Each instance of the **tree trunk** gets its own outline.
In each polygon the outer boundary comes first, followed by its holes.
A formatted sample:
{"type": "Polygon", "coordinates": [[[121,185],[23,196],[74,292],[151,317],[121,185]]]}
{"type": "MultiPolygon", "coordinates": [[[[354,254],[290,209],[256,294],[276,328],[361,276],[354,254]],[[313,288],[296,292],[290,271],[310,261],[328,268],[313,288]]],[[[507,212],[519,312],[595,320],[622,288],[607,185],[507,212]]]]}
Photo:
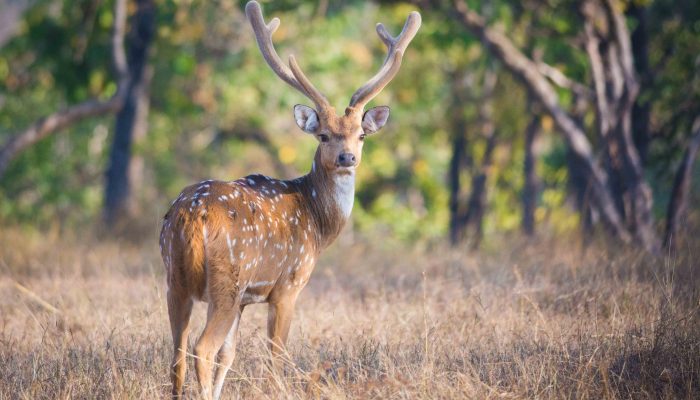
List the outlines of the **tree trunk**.
{"type": "Polygon", "coordinates": [[[538,183],[535,167],[536,159],[534,152],[534,145],[540,126],[540,115],[534,114],[531,119],[526,128],[524,151],[525,155],[523,168],[524,182],[522,197],[523,212],[521,226],[524,233],[528,236],[533,236],[535,232],[535,213],[537,201],[538,183]]]}
{"type": "Polygon", "coordinates": [[[664,240],[664,245],[671,250],[675,244],[675,236],[681,224],[681,220],[687,208],[688,197],[690,190],[691,178],[693,166],[700,146],[700,118],[697,118],[694,124],[692,137],[684,154],[682,161],[677,170],[675,177],[671,195],[667,210],[666,230],[664,240]]]}
{"type": "Polygon", "coordinates": [[[488,173],[492,164],[492,156],[496,143],[496,132],[493,120],[493,107],[492,100],[498,76],[494,71],[487,69],[484,73],[483,80],[481,86],[482,90],[480,98],[478,100],[478,116],[477,125],[482,137],[486,140],[486,146],[481,163],[472,174],[471,185],[471,192],[468,200],[466,209],[461,222],[467,230],[470,224],[473,228],[473,234],[471,246],[474,250],[478,248],[483,237],[483,220],[486,210],[486,186],[488,178],[488,173]]]}
{"type": "MultiPolygon", "coordinates": [[[[133,132],[133,143],[139,143],[144,139],[148,131],[148,118],[150,107],[150,89],[153,73],[153,68],[149,64],[144,72],[142,87],[143,91],[137,94],[138,102],[136,109],[136,114],[133,132]]],[[[130,191],[133,193],[142,193],[144,189],[144,182],[145,164],[143,156],[139,154],[134,154],[129,165],[128,175],[130,191]]],[[[130,203],[128,208],[138,215],[138,197],[132,195],[129,200],[130,203]]]]}
{"type": "Polygon", "coordinates": [[[448,183],[450,192],[449,205],[450,216],[449,227],[449,238],[452,246],[457,246],[464,238],[465,234],[464,207],[462,203],[462,192],[461,177],[463,168],[469,164],[469,156],[467,153],[467,144],[466,135],[467,123],[464,111],[466,104],[466,99],[465,94],[468,90],[465,77],[460,75],[460,72],[451,74],[452,98],[448,114],[450,119],[450,129],[452,133],[452,155],[450,161],[448,175],[448,183]]]}
{"type": "Polygon", "coordinates": [[[495,130],[492,123],[489,123],[487,137],[487,144],[479,170],[472,176],[470,197],[467,203],[467,208],[463,218],[463,223],[466,227],[473,225],[472,249],[477,249],[479,246],[483,237],[483,219],[485,215],[486,207],[486,185],[488,176],[488,172],[492,164],[492,156],[496,143],[496,137],[495,130]]]}
{"type": "MultiPolygon", "coordinates": [[[[527,57],[499,30],[488,27],[482,17],[471,10],[464,1],[455,0],[456,18],[468,29],[485,42],[487,49],[495,55],[513,75],[526,85],[547,113],[551,115],[570,148],[581,162],[582,170],[589,184],[591,198],[603,219],[617,237],[626,242],[630,242],[634,238],[636,242],[651,252],[656,252],[657,248],[653,235],[649,235],[652,225],[646,216],[650,214],[650,199],[644,189],[648,188],[643,180],[633,183],[632,193],[643,193],[642,199],[632,198],[635,203],[635,212],[639,213],[637,220],[647,224],[632,232],[625,224],[615,203],[609,187],[609,176],[597,163],[592,147],[583,129],[570,114],[562,108],[556,92],[545,76],[540,72],[536,63],[527,57]]],[[[617,38],[623,37],[623,24],[619,15],[614,20],[614,29],[617,38]]],[[[632,98],[636,95],[635,88],[628,85],[629,92],[627,99],[632,98]]],[[[628,149],[623,149],[627,161],[634,165],[634,157],[629,157],[628,149]]],[[[621,45],[621,52],[627,54],[627,43],[622,40],[621,45]]],[[[632,82],[626,69],[622,72],[627,82],[632,82]]],[[[625,67],[630,60],[624,56],[620,62],[625,67]]],[[[642,178],[638,168],[632,176],[642,178]]],[[[627,123],[630,119],[623,119],[623,124],[627,123]]]]}
{"type": "Polygon", "coordinates": [[[155,7],[152,0],[137,0],[137,6],[132,25],[132,30],[128,38],[128,64],[131,80],[127,90],[126,99],[123,107],[117,115],[113,142],[106,177],[104,213],[104,217],[108,227],[112,227],[116,221],[129,214],[130,185],[129,174],[133,137],[145,128],[145,118],[143,114],[147,109],[148,102],[142,98],[149,93],[146,87],[147,79],[144,79],[150,45],[155,31],[155,7]]]}
{"type": "Polygon", "coordinates": [[[598,214],[591,200],[591,191],[587,176],[583,171],[585,171],[582,160],[578,158],[577,154],[569,149],[566,149],[566,158],[568,177],[568,190],[572,193],[575,206],[579,213],[581,220],[580,226],[584,239],[588,239],[593,230],[594,225],[598,219],[598,214]]]}
{"type": "Polygon", "coordinates": [[[635,69],[630,36],[623,16],[618,10],[614,0],[589,0],[581,3],[581,12],[584,17],[585,47],[589,59],[596,96],[595,100],[598,125],[598,133],[604,145],[611,193],[619,212],[626,223],[627,227],[644,247],[655,253],[658,249],[658,241],[652,214],[653,199],[651,190],[644,176],[643,165],[633,138],[632,125],[632,112],[639,90],[639,85],[635,69]]]}
{"type": "Polygon", "coordinates": [[[453,131],[452,148],[452,155],[449,166],[448,178],[450,194],[449,203],[450,218],[449,225],[449,232],[450,242],[453,247],[458,244],[464,239],[464,224],[461,209],[461,173],[462,167],[465,163],[466,153],[466,140],[464,132],[464,123],[456,124],[451,131],[453,131]]]}
{"type": "MultiPolygon", "coordinates": [[[[630,2],[627,14],[636,20],[637,24],[631,36],[632,48],[637,74],[639,75],[642,87],[648,87],[652,82],[653,78],[649,62],[649,53],[648,49],[649,43],[648,26],[647,7],[635,2],[630,2]]],[[[634,142],[643,165],[645,165],[648,157],[648,149],[650,141],[650,128],[649,130],[651,108],[649,102],[644,101],[637,98],[632,111],[634,142]]]]}
{"type": "MultiPolygon", "coordinates": [[[[571,148],[567,147],[565,155],[566,159],[567,173],[567,187],[568,195],[572,196],[575,208],[579,212],[580,220],[579,225],[584,244],[588,243],[592,237],[594,225],[601,221],[600,213],[596,208],[596,204],[592,201],[591,187],[586,173],[585,175],[585,164],[571,148]]],[[[574,93],[574,105],[570,111],[573,118],[578,126],[583,126],[586,113],[592,96],[588,96],[580,90],[574,93]]],[[[615,230],[606,225],[612,233],[615,230]]],[[[603,223],[607,223],[605,219],[602,219],[603,223]]]]}

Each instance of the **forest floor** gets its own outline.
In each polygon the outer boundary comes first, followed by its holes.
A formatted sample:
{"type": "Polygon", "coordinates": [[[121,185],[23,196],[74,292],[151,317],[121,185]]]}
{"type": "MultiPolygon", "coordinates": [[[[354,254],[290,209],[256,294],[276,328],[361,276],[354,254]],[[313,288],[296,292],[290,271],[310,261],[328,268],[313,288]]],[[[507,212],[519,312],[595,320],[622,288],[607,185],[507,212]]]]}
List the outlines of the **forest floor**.
{"type": "MultiPolygon", "coordinates": [[[[235,361],[228,375],[223,398],[385,398],[408,399],[464,398],[551,399],[576,398],[700,398],[700,273],[697,256],[688,250],[679,255],[658,259],[636,252],[601,248],[601,243],[584,248],[564,238],[535,245],[514,238],[477,255],[443,249],[380,249],[372,245],[333,246],[323,257],[298,302],[289,341],[290,361],[283,376],[269,372],[265,337],[266,305],[249,306],[243,314],[235,361]]],[[[49,232],[40,235],[11,228],[0,233],[0,399],[166,398],[170,391],[168,369],[172,348],[165,301],[165,280],[155,238],[140,245],[67,238],[49,232]]],[[[187,398],[195,398],[196,388],[192,357],[188,357],[187,398]]],[[[192,344],[203,326],[205,309],[201,304],[195,308],[192,344]]]]}

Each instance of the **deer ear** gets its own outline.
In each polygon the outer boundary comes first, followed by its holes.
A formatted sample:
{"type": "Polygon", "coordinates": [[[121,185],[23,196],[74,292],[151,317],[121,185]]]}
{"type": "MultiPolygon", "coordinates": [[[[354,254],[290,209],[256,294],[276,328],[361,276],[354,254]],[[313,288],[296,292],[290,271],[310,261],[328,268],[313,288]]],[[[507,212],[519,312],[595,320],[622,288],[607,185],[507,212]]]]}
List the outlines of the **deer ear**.
{"type": "Polygon", "coordinates": [[[370,134],[379,131],[386,123],[388,119],[390,112],[390,108],[386,106],[378,106],[366,111],[363,116],[362,123],[362,127],[365,134],[370,134]]]}
{"type": "Polygon", "coordinates": [[[294,106],[294,115],[296,123],[300,129],[308,133],[316,134],[318,130],[320,125],[318,115],[314,109],[304,105],[298,104],[294,106]]]}

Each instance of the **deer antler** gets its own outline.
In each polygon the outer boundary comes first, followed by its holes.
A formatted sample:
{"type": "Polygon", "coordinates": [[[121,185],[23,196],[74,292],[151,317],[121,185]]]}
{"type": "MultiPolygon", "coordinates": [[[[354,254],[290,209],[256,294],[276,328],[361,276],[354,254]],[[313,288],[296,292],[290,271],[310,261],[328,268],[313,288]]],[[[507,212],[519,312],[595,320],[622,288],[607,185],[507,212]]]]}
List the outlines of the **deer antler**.
{"type": "Polygon", "coordinates": [[[419,13],[414,11],[410,13],[400,34],[393,38],[386,29],[383,24],[378,23],[376,27],[377,33],[383,42],[387,47],[387,56],[379,72],[353,94],[350,103],[350,108],[361,109],[379,93],[395,76],[400,68],[403,54],[408,45],[415,36],[421,24],[421,17],[419,13]]]}
{"type": "Polygon", "coordinates": [[[281,79],[313,101],[320,113],[331,107],[329,102],[320,91],[316,89],[300,68],[292,54],[289,58],[289,68],[284,64],[275,50],[272,40],[272,34],[276,31],[281,21],[277,18],[273,18],[269,24],[265,24],[262,12],[261,7],[257,1],[249,1],[246,5],[245,9],[247,17],[253,29],[257,43],[262,54],[267,63],[270,67],[281,79]]]}

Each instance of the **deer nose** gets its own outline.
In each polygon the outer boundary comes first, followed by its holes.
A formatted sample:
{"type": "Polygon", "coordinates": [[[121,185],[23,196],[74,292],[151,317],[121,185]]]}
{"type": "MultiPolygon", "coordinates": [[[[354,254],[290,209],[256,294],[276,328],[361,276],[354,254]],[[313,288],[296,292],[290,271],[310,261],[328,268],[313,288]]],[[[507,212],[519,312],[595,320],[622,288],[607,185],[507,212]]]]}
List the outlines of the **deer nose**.
{"type": "Polygon", "coordinates": [[[356,165],[356,158],[354,154],[350,153],[341,153],[338,158],[338,162],[340,166],[345,167],[351,167],[356,165]]]}

